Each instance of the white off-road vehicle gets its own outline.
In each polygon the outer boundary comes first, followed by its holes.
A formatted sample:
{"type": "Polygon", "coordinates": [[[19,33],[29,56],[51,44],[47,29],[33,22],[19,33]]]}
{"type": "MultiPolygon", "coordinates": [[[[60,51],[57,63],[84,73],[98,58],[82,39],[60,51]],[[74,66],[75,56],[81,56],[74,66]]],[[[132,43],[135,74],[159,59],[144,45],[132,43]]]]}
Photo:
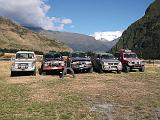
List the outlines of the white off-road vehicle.
{"type": "Polygon", "coordinates": [[[11,66],[11,76],[18,75],[21,73],[27,72],[25,73],[30,73],[35,76],[36,76],[36,56],[34,52],[26,51],[20,51],[16,53],[16,58],[14,58],[12,59],[13,63],[11,66]]]}

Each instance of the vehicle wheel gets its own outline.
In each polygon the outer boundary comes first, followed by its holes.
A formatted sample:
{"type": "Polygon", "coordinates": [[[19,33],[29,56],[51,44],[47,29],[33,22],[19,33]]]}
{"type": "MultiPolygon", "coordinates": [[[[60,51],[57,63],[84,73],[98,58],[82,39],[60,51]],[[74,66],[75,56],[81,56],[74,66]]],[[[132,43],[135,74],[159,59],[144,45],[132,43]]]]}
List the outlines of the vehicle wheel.
{"type": "Polygon", "coordinates": [[[124,67],[124,72],[128,73],[129,71],[130,73],[130,67],[126,65],[124,67]]]}
{"type": "Polygon", "coordinates": [[[98,72],[101,73],[103,73],[102,66],[100,64],[98,72]]]}
{"type": "Polygon", "coordinates": [[[15,75],[15,73],[11,71],[11,73],[10,77],[14,77],[15,75]]]}
{"type": "Polygon", "coordinates": [[[118,74],[122,74],[120,73],[123,71],[119,70],[117,72],[118,74]]]}
{"type": "Polygon", "coordinates": [[[145,71],[145,67],[143,65],[139,70],[140,72],[144,72],[145,71]]]}
{"type": "Polygon", "coordinates": [[[46,75],[46,71],[45,73],[43,70],[41,74],[45,76],[46,75]]]}
{"type": "Polygon", "coordinates": [[[36,70],[35,70],[32,75],[35,76],[36,76],[36,70]]]}
{"type": "Polygon", "coordinates": [[[92,73],[93,72],[93,68],[94,67],[90,68],[89,73],[92,73]]]}

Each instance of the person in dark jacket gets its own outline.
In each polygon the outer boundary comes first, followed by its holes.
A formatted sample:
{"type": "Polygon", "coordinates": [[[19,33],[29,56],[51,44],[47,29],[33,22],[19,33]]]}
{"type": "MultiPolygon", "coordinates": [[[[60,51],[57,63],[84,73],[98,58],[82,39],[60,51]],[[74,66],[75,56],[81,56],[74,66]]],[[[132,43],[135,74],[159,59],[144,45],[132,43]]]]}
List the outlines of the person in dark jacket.
{"type": "Polygon", "coordinates": [[[69,70],[69,72],[73,77],[74,79],[75,77],[75,75],[73,69],[71,67],[71,61],[69,57],[67,57],[67,59],[65,63],[65,67],[62,73],[61,75],[60,73],[60,78],[62,78],[63,80],[64,76],[68,73],[69,70]]]}

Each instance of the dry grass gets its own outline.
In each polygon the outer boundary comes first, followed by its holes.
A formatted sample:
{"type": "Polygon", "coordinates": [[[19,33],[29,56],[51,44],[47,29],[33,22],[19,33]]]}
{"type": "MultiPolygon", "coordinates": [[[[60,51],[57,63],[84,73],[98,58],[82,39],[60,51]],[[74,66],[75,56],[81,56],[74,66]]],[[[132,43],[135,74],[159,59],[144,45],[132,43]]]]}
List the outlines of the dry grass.
{"type": "MultiPolygon", "coordinates": [[[[0,62],[0,72],[2,73],[0,77],[1,83],[1,88],[0,90],[2,98],[7,96],[8,102],[5,103],[6,107],[2,107],[1,110],[0,118],[4,118],[3,116],[8,118],[27,119],[66,119],[77,120],[81,119],[86,120],[126,120],[154,120],[158,119],[155,110],[160,108],[160,68],[156,65],[147,65],[145,73],[135,72],[118,74],[114,73],[105,73],[101,74],[95,73],[76,74],[76,79],[72,78],[72,76],[68,75],[62,81],[58,76],[54,75],[43,76],[37,75],[36,77],[32,76],[20,76],[11,78],[9,70],[10,62],[0,62]],[[16,102],[21,103],[16,105],[16,102]],[[9,114],[8,111],[12,111],[9,114]],[[12,99],[14,97],[15,101],[12,99]]],[[[0,99],[0,104],[4,103],[2,99],[0,99]]],[[[37,63],[37,67],[39,67],[41,63],[37,63]]]]}

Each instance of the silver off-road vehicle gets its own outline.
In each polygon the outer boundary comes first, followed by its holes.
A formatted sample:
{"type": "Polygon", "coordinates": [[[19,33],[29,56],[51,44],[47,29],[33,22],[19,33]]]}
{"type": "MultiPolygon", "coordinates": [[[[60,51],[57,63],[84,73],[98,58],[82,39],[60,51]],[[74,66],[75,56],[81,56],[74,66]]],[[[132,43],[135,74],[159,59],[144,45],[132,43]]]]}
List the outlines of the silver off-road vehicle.
{"type": "Polygon", "coordinates": [[[112,54],[108,53],[98,52],[99,53],[95,53],[92,57],[92,60],[93,68],[100,73],[104,72],[105,71],[117,71],[117,73],[121,73],[122,69],[122,65],[120,61],[115,58],[112,54]]]}
{"type": "Polygon", "coordinates": [[[36,76],[36,56],[34,52],[26,51],[20,51],[16,53],[16,58],[14,58],[12,59],[13,63],[11,66],[11,76],[19,75],[21,73],[25,73],[23,72],[30,73],[35,76],[36,76]]]}
{"type": "Polygon", "coordinates": [[[71,61],[71,67],[74,71],[75,72],[84,72],[84,71],[92,73],[93,71],[92,63],[90,58],[88,57],[86,53],[82,52],[72,52],[69,56],[69,57],[71,61]]]}

